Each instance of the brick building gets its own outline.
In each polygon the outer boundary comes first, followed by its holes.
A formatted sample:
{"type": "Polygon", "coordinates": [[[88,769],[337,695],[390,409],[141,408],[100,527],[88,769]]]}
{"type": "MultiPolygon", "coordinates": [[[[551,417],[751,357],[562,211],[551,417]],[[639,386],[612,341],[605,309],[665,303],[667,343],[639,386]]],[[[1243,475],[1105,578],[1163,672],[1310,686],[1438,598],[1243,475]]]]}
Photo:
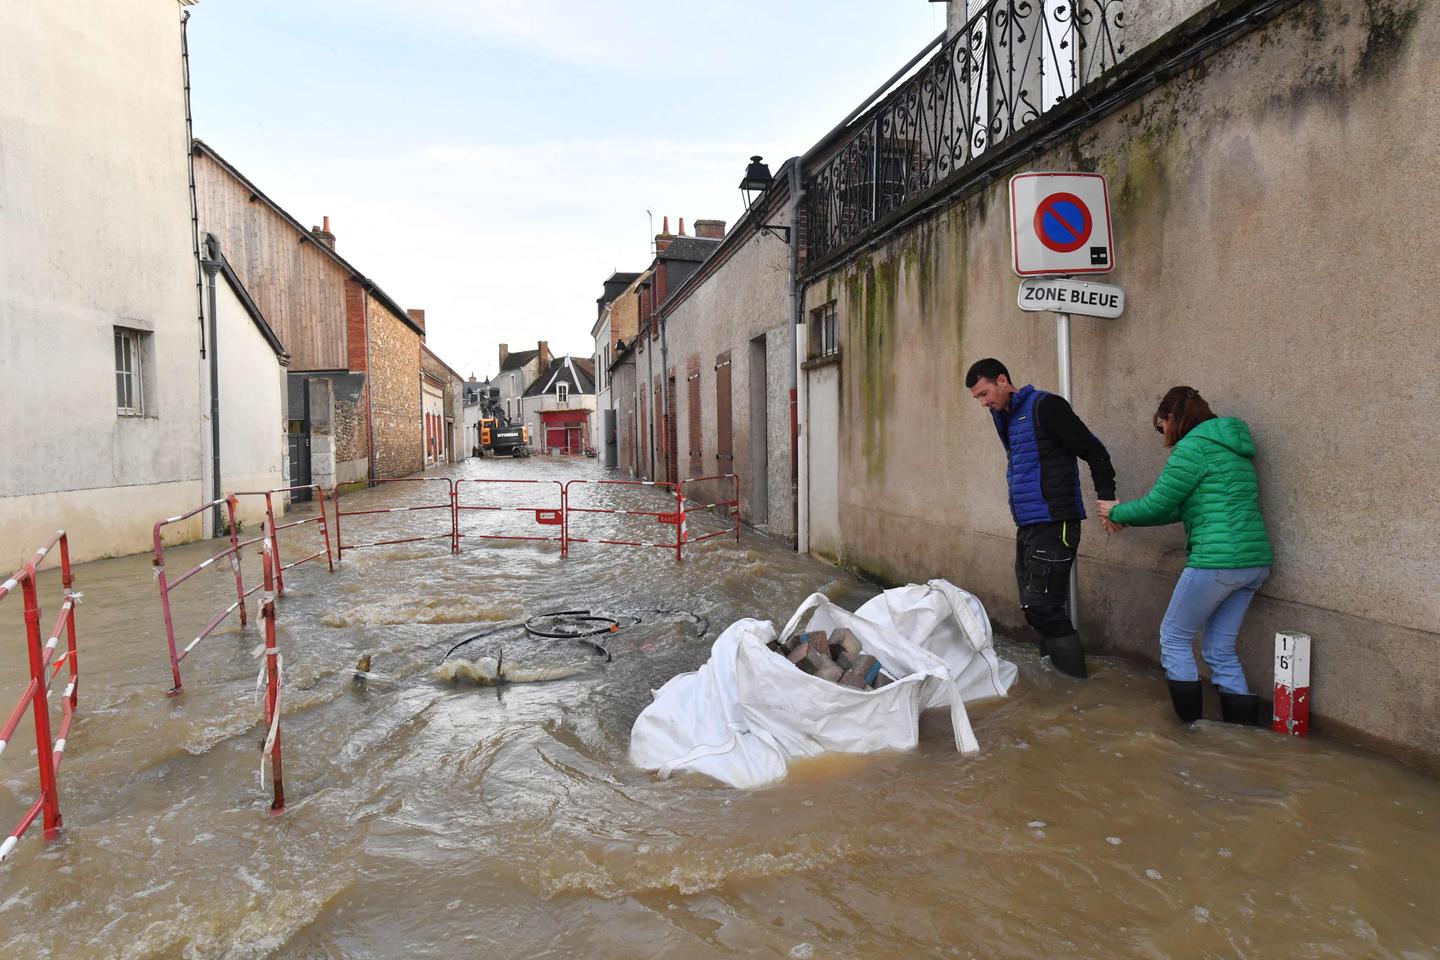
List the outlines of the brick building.
{"type": "Polygon", "coordinates": [[[196,139],[193,146],[200,230],[215,234],[239,278],[293,359],[288,373],[290,483],[318,483],[327,488],[368,478],[401,476],[420,470],[424,463],[423,419],[421,413],[421,342],[425,328],[390,296],[335,251],[336,240],[326,217],[322,226],[307,229],[207,144],[196,139]]]}

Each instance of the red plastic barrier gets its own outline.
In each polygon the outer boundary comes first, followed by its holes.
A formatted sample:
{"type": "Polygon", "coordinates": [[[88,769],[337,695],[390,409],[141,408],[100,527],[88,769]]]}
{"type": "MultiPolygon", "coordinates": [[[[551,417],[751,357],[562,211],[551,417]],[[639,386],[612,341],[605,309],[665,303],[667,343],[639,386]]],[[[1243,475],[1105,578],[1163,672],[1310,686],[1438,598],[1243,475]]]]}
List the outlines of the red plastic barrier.
{"type": "Polygon", "coordinates": [[[589,543],[674,549],[677,562],[682,558],[684,513],[680,493],[673,483],[632,480],[598,480],[576,479],[564,483],[563,533],[565,540],[562,555],[568,555],[569,545],[575,543],[589,543]],[[672,542],[654,542],[576,537],[571,534],[569,525],[570,515],[575,513],[651,517],[659,524],[672,525],[676,527],[676,539],[672,542]],[[577,507],[570,504],[570,487],[578,485],[653,487],[672,491],[676,498],[676,508],[674,512],[577,507]]]}
{"type": "Polygon", "coordinates": [[[201,640],[210,635],[238,607],[242,627],[248,622],[244,599],[260,589],[259,585],[246,592],[241,571],[240,552],[244,547],[262,541],[262,536],[239,542],[235,510],[237,502],[235,494],[229,494],[225,498],[204,504],[184,514],[157,521],[152,532],[155,557],[153,563],[158,583],[174,683],[171,694],[177,694],[182,688],[179,664],[201,640]],[[237,601],[216,614],[182,650],[177,652],[170,598],[170,593],[212,563],[229,556],[236,583],[237,601]],[[225,505],[228,514],[230,547],[210,557],[172,581],[168,579],[164,559],[164,548],[161,531],[163,527],[180,522],[221,504],[225,505]]]}
{"type": "MultiPolygon", "coordinates": [[[[732,520],[734,536],[738,543],[740,536],[740,481],[738,475],[728,474],[689,478],[681,481],[679,486],[682,502],[693,504],[682,508],[684,513],[705,509],[725,507],[725,515],[732,520]],[[733,482],[733,498],[728,500],[718,500],[711,502],[702,502],[685,495],[685,489],[687,485],[713,481],[724,481],[729,480],[733,482]]],[[[728,534],[729,530],[723,530],[696,537],[689,536],[688,525],[682,524],[683,539],[687,543],[699,542],[728,534]]]]}
{"type": "Polygon", "coordinates": [[[0,860],[4,860],[36,819],[43,814],[43,831],[46,838],[53,837],[62,826],[57,780],[75,710],[78,705],[78,665],[74,611],[79,595],[74,592],[66,532],[62,530],[22,568],[0,585],[0,601],[18,587],[22,592],[31,679],[19,701],[0,731],[0,754],[13,735],[28,705],[32,708],[36,739],[40,797],[0,845],[0,860]],[[49,638],[42,645],[40,628],[41,610],[36,583],[36,568],[58,542],[60,549],[60,566],[65,598],[49,638]],[[52,741],[48,701],[51,685],[68,662],[69,681],[62,696],[62,718],[58,738],[52,741]],[[58,658],[54,658],[62,628],[67,638],[67,650],[58,658]]]}
{"type": "Polygon", "coordinates": [[[562,557],[568,553],[564,524],[566,492],[564,484],[557,480],[523,479],[458,479],[454,481],[455,497],[457,550],[459,539],[466,538],[486,540],[510,540],[548,542],[560,543],[562,557]],[[552,504],[506,505],[507,506],[466,504],[461,501],[463,484],[499,484],[554,485],[557,500],[552,504]],[[513,512],[533,515],[533,524],[543,527],[559,527],[559,534],[552,536],[463,533],[459,526],[459,515],[460,511],[513,512]]]}
{"type": "Polygon", "coordinates": [[[446,486],[446,501],[442,503],[341,512],[340,493],[338,487],[334,497],[336,522],[336,550],[338,559],[343,560],[343,550],[442,539],[449,541],[452,554],[458,552],[457,523],[455,505],[455,487],[452,479],[441,477],[405,477],[369,481],[370,488],[387,483],[440,483],[446,486]],[[340,516],[358,516],[431,510],[444,509],[449,515],[449,525],[445,533],[415,537],[400,538],[347,545],[343,543],[340,516]]]}
{"type": "Polygon", "coordinates": [[[272,535],[277,596],[284,596],[284,571],[324,556],[330,571],[334,569],[333,565],[323,489],[317,484],[284,487],[264,491],[236,492],[230,496],[264,496],[266,505],[266,516],[272,535]],[[282,564],[278,530],[300,526],[309,523],[317,523],[323,537],[325,549],[288,564],[282,564]],[[317,516],[288,522],[277,526],[274,515],[272,495],[279,493],[290,493],[301,490],[313,490],[319,507],[317,516]]]}

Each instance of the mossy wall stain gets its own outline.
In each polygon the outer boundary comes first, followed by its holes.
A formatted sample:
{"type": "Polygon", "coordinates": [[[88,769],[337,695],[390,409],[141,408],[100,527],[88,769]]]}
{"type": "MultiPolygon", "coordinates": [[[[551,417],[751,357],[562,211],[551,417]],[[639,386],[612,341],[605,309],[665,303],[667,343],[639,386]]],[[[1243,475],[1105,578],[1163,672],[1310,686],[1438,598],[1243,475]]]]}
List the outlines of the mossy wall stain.
{"type": "Polygon", "coordinates": [[[848,364],[859,377],[847,378],[859,395],[859,424],[850,425],[859,428],[867,475],[873,478],[883,473],[888,415],[892,406],[897,288],[899,272],[895,258],[862,261],[851,266],[845,275],[846,317],[846,343],[853,345],[848,364]]]}

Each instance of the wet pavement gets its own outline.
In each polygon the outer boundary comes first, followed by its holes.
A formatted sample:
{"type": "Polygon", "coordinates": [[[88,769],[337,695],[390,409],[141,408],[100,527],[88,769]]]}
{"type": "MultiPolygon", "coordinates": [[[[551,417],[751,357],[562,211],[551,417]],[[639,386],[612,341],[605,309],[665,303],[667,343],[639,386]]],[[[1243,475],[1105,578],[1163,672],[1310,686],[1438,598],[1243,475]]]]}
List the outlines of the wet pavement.
{"type": "MultiPolygon", "coordinates": [[[[332,575],[319,563],[292,570],[277,612],[286,673],[282,700],[287,812],[273,817],[259,782],[258,625],[229,622],[182,663],[184,693],[173,698],[155,583],[145,554],[79,566],[80,705],[60,781],[64,834],[45,844],[35,827],[0,870],[0,954],[8,960],[47,957],[1059,957],[1440,957],[1440,782],[1351,747],[1204,722],[1187,731],[1174,722],[1158,673],[1099,657],[1085,683],[1056,674],[1026,646],[1000,644],[1022,673],[1011,698],[970,707],[982,753],[958,756],[943,712],[926,716],[918,752],[802,762],[780,786],[746,794],[690,774],[663,782],[627,763],[629,729],[655,687],[703,662],[718,631],[741,616],[782,620],[817,589],[852,609],[879,589],[749,531],[692,547],[682,564],[664,549],[577,544],[563,561],[556,545],[464,539],[458,557],[441,540],[349,551],[332,575]],[[589,608],[636,615],[643,621],[605,639],[611,660],[563,640],[552,651],[502,624],[549,611],[589,608]],[[478,658],[508,644],[512,663],[577,670],[568,680],[495,686],[445,679],[438,669],[454,643],[494,629],[456,654],[478,658]],[[380,678],[357,687],[351,673],[365,651],[380,678]]],[[[0,828],[8,829],[35,797],[33,744],[20,735],[0,759],[0,828]]],[[[233,598],[234,582],[220,564],[175,591],[181,640],[233,598]]],[[[452,475],[500,478],[602,477],[593,460],[467,461],[452,475]]],[[[0,603],[0,708],[14,704],[26,674],[18,601],[0,603]]],[[[443,532],[444,514],[424,511],[344,519],[345,540],[443,532]]],[[[615,539],[663,539],[674,528],[593,514],[576,521],[615,539]]],[[[346,510],[427,502],[418,484],[393,484],[343,498],[346,510]]],[[[665,510],[653,489],[589,486],[580,502],[665,510]]],[[[518,514],[468,514],[465,532],[549,532],[518,514]]],[[[207,542],[168,551],[172,572],[215,552],[207,542]]],[[[311,524],[280,535],[287,555],[320,541],[311,524]]],[[[473,502],[529,501],[496,485],[466,492],[473,502]]],[[[41,577],[46,599],[58,591],[54,572],[41,577]]],[[[253,547],[246,555],[246,579],[259,575],[253,547]]],[[[700,530],[720,530],[719,518],[697,517],[700,530]]]]}

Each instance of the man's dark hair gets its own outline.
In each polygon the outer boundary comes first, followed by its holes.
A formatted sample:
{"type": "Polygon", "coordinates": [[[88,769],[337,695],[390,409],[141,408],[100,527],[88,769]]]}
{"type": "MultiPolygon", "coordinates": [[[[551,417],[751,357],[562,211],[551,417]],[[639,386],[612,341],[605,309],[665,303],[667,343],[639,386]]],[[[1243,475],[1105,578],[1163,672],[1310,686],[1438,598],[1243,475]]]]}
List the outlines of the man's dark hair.
{"type": "Polygon", "coordinates": [[[994,358],[985,358],[973,363],[966,374],[965,385],[967,389],[973,388],[980,379],[987,379],[997,383],[1000,374],[1013,381],[1008,370],[1002,362],[994,358]]]}

